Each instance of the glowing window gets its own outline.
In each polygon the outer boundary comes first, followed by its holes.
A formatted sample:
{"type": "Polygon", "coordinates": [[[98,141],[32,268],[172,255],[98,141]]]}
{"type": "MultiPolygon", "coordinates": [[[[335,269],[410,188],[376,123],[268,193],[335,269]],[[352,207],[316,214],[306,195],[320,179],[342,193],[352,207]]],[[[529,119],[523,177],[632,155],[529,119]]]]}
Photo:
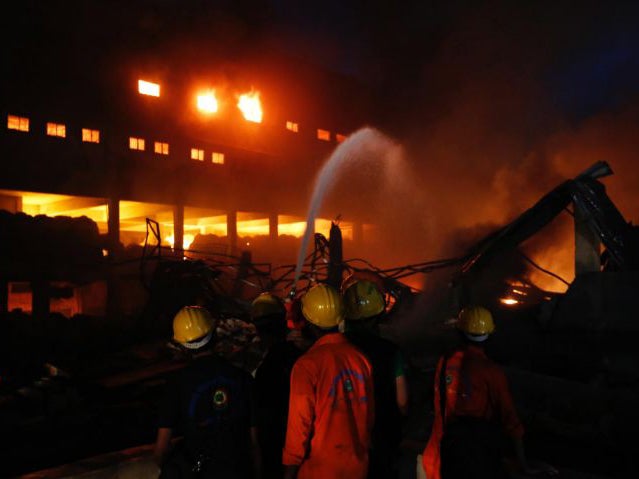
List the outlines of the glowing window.
{"type": "Polygon", "coordinates": [[[138,80],[138,90],[140,94],[157,97],[161,96],[160,95],[160,85],[158,84],[142,80],[138,80]]]}
{"type": "Polygon", "coordinates": [[[100,134],[99,130],[96,130],[83,128],[82,131],[82,141],[84,142],[99,143],[100,141],[100,134]]]}
{"type": "Polygon", "coordinates": [[[200,161],[204,161],[204,150],[199,149],[195,148],[191,148],[191,159],[200,161]]]}
{"type": "Polygon", "coordinates": [[[29,131],[29,119],[24,117],[20,117],[13,115],[8,115],[7,122],[7,128],[9,129],[27,132],[29,131]]]}
{"type": "Polygon", "coordinates": [[[129,140],[129,147],[131,150],[135,150],[144,151],[145,149],[145,140],[141,138],[134,137],[130,137],[129,140]]]}
{"type": "Polygon", "coordinates": [[[339,143],[343,142],[346,138],[346,136],[338,133],[336,133],[336,141],[339,143]]]}
{"type": "Polygon", "coordinates": [[[154,149],[155,153],[164,155],[168,155],[169,153],[169,145],[168,143],[160,142],[154,142],[154,149]]]}
{"type": "Polygon", "coordinates": [[[48,122],[46,126],[47,126],[47,135],[51,136],[62,137],[66,137],[66,127],[64,124],[60,124],[48,122]]]}
{"type": "Polygon", "coordinates": [[[225,160],[225,155],[222,153],[217,152],[213,152],[212,155],[212,162],[215,164],[220,164],[220,165],[224,164],[225,160]]]}
{"type": "Polygon", "coordinates": [[[290,121],[287,121],[286,124],[286,129],[293,132],[298,132],[298,123],[290,121]]]}
{"type": "Polygon", "coordinates": [[[330,141],[331,137],[331,135],[330,131],[321,129],[317,129],[317,137],[319,140],[326,141],[330,141]]]}
{"type": "Polygon", "coordinates": [[[201,93],[197,97],[197,106],[198,110],[208,114],[216,113],[218,110],[218,102],[214,91],[209,91],[201,93]]]}
{"type": "Polygon", "coordinates": [[[250,122],[261,123],[262,121],[263,114],[259,92],[250,91],[252,92],[240,95],[237,106],[241,111],[245,119],[250,122]]]}

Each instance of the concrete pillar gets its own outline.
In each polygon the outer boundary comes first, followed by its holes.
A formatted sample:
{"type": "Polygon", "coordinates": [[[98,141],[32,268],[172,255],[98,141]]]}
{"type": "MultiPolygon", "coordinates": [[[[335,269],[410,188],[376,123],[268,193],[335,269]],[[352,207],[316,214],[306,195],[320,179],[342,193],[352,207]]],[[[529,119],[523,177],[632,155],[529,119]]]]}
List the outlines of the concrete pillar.
{"type": "Polygon", "coordinates": [[[16,196],[0,195],[0,209],[8,211],[12,213],[22,212],[22,196],[16,196]]]}
{"type": "Polygon", "coordinates": [[[114,264],[116,257],[116,251],[119,246],[119,229],[120,211],[118,198],[109,198],[107,203],[108,249],[107,278],[107,287],[106,310],[107,317],[111,319],[119,317],[121,312],[120,291],[120,281],[114,264]]]}
{"type": "Polygon", "coordinates": [[[119,223],[120,217],[119,198],[109,198],[107,205],[107,221],[108,233],[109,255],[112,257],[119,243],[119,231],[120,227],[119,223]]]}
{"type": "Polygon", "coordinates": [[[181,256],[183,255],[184,229],[184,204],[178,204],[174,206],[173,216],[174,230],[174,251],[181,256]]]}
{"type": "Polygon", "coordinates": [[[575,239],[575,275],[591,272],[599,272],[601,268],[600,247],[600,237],[589,228],[588,223],[589,215],[575,204],[574,209],[575,239]]]}
{"type": "Polygon", "coordinates": [[[237,233],[237,211],[233,210],[227,212],[227,236],[231,252],[232,253],[236,251],[237,249],[238,236],[237,233]]]}
{"type": "Polygon", "coordinates": [[[271,212],[269,215],[269,235],[271,242],[273,245],[277,244],[278,238],[278,214],[271,212]]]}

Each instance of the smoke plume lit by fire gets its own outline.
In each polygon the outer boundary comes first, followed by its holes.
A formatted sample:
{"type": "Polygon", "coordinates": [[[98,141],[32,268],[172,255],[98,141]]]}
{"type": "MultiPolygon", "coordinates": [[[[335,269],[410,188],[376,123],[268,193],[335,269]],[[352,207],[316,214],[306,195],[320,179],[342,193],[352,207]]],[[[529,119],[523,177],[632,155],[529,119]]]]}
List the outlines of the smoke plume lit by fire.
{"type": "MultiPolygon", "coordinates": [[[[370,252],[370,260],[377,264],[405,264],[460,255],[474,242],[517,217],[558,184],[578,174],[596,161],[608,161],[615,174],[602,180],[610,197],[627,220],[637,223],[639,215],[636,193],[639,189],[639,169],[634,158],[639,148],[636,126],[639,119],[639,98],[631,96],[621,97],[615,104],[576,116],[563,106],[557,95],[568,94],[551,83],[549,69],[567,33],[556,27],[543,28],[525,17],[507,16],[507,12],[477,7],[473,14],[459,17],[437,47],[434,56],[419,70],[419,82],[409,83],[395,71],[388,70],[385,82],[396,89],[396,99],[410,98],[410,105],[404,105],[399,114],[389,115],[385,130],[400,140],[407,152],[407,175],[392,172],[405,183],[389,196],[376,187],[374,173],[358,172],[364,179],[351,178],[334,193],[344,201],[364,203],[366,212],[375,215],[380,226],[377,248],[370,252]]],[[[537,264],[570,282],[574,279],[574,226],[571,216],[564,213],[520,248],[537,264]]],[[[566,290],[566,284],[525,263],[522,275],[544,290],[559,292],[566,290]]],[[[588,26],[577,21],[570,29],[577,33],[588,26]]],[[[609,42],[612,49],[618,39],[609,42]]]]}

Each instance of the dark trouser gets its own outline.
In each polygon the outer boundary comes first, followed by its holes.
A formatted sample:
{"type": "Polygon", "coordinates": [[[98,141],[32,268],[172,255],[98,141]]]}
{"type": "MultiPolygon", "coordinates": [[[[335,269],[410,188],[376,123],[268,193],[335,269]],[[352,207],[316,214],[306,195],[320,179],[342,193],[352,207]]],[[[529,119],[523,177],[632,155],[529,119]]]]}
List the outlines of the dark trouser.
{"type": "Polygon", "coordinates": [[[398,477],[398,453],[397,448],[390,445],[383,445],[385,446],[373,448],[369,452],[369,465],[367,479],[394,479],[398,477]]]}
{"type": "Polygon", "coordinates": [[[458,417],[451,420],[445,427],[441,443],[441,479],[500,479],[508,477],[502,465],[502,439],[500,431],[495,425],[479,419],[458,417]]]}
{"type": "Polygon", "coordinates": [[[232,466],[227,464],[216,464],[205,460],[197,467],[197,461],[187,456],[183,449],[179,448],[173,451],[162,466],[160,475],[158,479],[247,479],[250,477],[245,468],[232,466]]]}

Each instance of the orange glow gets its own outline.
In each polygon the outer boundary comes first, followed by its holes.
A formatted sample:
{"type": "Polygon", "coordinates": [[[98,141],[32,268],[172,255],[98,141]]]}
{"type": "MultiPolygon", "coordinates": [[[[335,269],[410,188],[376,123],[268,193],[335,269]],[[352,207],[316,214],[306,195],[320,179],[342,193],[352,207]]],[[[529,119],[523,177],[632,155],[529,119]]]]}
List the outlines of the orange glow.
{"type": "Polygon", "coordinates": [[[29,131],[29,119],[24,117],[20,117],[13,115],[8,115],[7,120],[7,128],[9,129],[27,132],[29,131]]]}
{"type": "Polygon", "coordinates": [[[301,221],[299,222],[290,223],[284,224],[278,224],[278,235],[288,235],[293,236],[298,238],[303,236],[306,226],[306,221],[301,221]]]}
{"type": "Polygon", "coordinates": [[[519,301],[513,298],[507,297],[506,298],[502,298],[501,297],[500,302],[505,305],[512,306],[520,303],[519,302],[519,301]]]}
{"type": "Polygon", "coordinates": [[[241,111],[245,119],[248,121],[261,124],[263,115],[259,92],[251,92],[240,95],[237,106],[241,111]]]}
{"type": "Polygon", "coordinates": [[[51,123],[53,122],[48,122],[46,126],[47,126],[47,135],[51,136],[62,137],[66,137],[66,126],[63,124],[51,123]]]}
{"type": "Polygon", "coordinates": [[[155,153],[156,153],[164,155],[168,155],[169,153],[169,145],[168,143],[160,142],[154,142],[154,149],[155,153]]]}
{"type": "Polygon", "coordinates": [[[191,159],[200,161],[204,161],[204,150],[199,149],[195,148],[191,148],[191,159]]]}
{"type": "Polygon", "coordinates": [[[133,150],[145,151],[145,142],[143,138],[130,137],[129,140],[129,148],[133,150]]]}
{"type": "Polygon", "coordinates": [[[330,141],[331,137],[331,135],[330,131],[322,129],[317,129],[317,137],[319,140],[326,141],[330,141]]]}
{"type": "Polygon", "coordinates": [[[251,214],[245,214],[242,213],[238,214],[237,229],[237,233],[238,237],[257,236],[265,236],[269,235],[269,222],[268,218],[253,218],[251,214]],[[245,215],[246,219],[242,219],[245,215]]]}
{"type": "Polygon", "coordinates": [[[138,82],[138,90],[140,94],[157,97],[161,96],[160,95],[160,85],[155,83],[154,83],[139,79],[138,82]]]}
{"type": "Polygon", "coordinates": [[[99,130],[96,130],[84,128],[82,130],[82,142],[99,143],[100,141],[100,134],[99,130]]]}
{"type": "MultiPolygon", "coordinates": [[[[195,236],[191,234],[184,234],[183,237],[183,249],[188,250],[193,242],[195,238],[195,236]]],[[[165,238],[165,242],[169,244],[171,248],[174,248],[174,244],[175,242],[173,233],[165,238]]]]}
{"type": "Polygon", "coordinates": [[[223,165],[225,162],[225,157],[224,153],[216,152],[212,152],[212,163],[217,164],[223,165]]]}
{"type": "MultiPolygon", "coordinates": [[[[306,222],[303,218],[285,215],[278,215],[278,235],[288,235],[300,238],[304,235],[306,228],[306,222]]],[[[328,239],[332,222],[327,219],[318,218],[315,222],[315,232],[323,234],[328,239]]],[[[353,240],[353,223],[341,222],[340,227],[342,231],[342,237],[346,240],[353,240]]]]}
{"type": "Polygon", "coordinates": [[[208,114],[212,114],[218,112],[218,101],[215,95],[215,90],[209,90],[209,91],[202,93],[197,96],[197,108],[202,112],[208,114]]]}
{"type": "MultiPolygon", "coordinates": [[[[542,267],[558,275],[568,282],[574,281],[574,250],[567,250],[555,245],[553,245],[532,256],[533,260],[542,267]]],[[[544,291],[560,293],[564,293],[569,289],[567,285],[551,276],[532,267],[529,274],[529,280],[536,286],[544,291]]]]}

